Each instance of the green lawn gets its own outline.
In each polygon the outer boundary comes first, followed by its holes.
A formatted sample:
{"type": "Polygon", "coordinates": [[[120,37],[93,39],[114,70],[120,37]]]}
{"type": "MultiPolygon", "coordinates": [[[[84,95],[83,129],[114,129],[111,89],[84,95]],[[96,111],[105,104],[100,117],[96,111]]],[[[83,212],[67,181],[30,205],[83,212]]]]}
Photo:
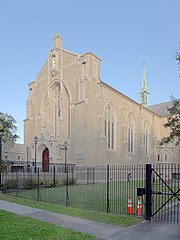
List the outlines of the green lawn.
{"type": "Polygon", "coordinates": [[[16,197],[4,194],[1,194],[0,197],[1,200],[4,200],[16,203],[21,204],[32,207],[42,209],[44,210],[62,214],[84,218],[91,220],[98,221],[111,224],[115,224],[127,227],[135,224],[142,221],[143,220],[142,218],[138,218],[134,216],[128,215],[124,215],[107,213],[94,211],[81,209],[77,208],[67,207],[60,205],[52,204],[41,202],[35,201],[33,200],[16,197]]]}
{"type": "Polygon", "coordinates": [[[129,182],[125,181],[110,181],[109,186],[109,193],[107,187],[107,183],[100,183],[85,185],[84,184],[70,185],[67,187],[62,185],[60,186],[56,186],[55,188],[51,187],[45,187],[47,188],[42,187],[31,190],[23,189],[13,192],[9,193],[16,196],[49,203],[58,204],[66,206],[71,206],[71,207],[88,209],[96,211],[106,212],[108,207],[108,211],[112,213],[120,213],[127,214],[127,209],[128,197],[131,196],[133,204],[135,211],[137,204],[137,195],[136,191],[137,187],[144,187],[145,182],[142,180],[134,180],[129,182]],[[109,199],[109,206],[107,199],[107,194],[109,199]]]}
{"type": "Polygon", "coordinates": [[[94,237],[80,232],[67,229],[43,222],[25,217],[20,216],[12,213],[0,210],[0,239],[5,240],[60,240],[58,239],[65,240],[86,240],[95,239],[94,237]]]}

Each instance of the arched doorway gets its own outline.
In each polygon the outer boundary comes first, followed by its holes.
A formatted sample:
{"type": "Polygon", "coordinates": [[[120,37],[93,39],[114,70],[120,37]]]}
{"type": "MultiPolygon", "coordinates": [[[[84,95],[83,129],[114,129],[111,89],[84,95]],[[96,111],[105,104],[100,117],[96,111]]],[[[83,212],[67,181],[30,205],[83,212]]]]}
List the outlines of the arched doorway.
{"type": "Polygon", "coordinates": [[[43,152],[42,155],[42,172],[49,172],[49,151],[47,147],[43,152]]]}

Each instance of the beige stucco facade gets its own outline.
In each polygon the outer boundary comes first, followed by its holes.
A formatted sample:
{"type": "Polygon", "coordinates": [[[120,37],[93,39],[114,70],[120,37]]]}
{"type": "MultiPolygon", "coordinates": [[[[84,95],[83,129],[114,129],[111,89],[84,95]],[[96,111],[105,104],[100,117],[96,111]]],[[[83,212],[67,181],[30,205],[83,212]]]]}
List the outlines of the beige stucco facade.
{"type": "Polygon", "coordinates": [[[50,163],[64,163],[64,142],[68,141],[67,162],[78,166],[107,165],[135,164],[165,162],[179,162],[179,147],[172,145],[164,147],[160,147],[158,143],[162,138],[168,134],[163,125],[167,120],[166,116],[160,116],[139,104],[100,80],[100,59],[92,53],[87,53],[82,55],[70,52],[62,48],[62,43],[59,35],[55,33],[54,40],[54,45],[53,50],[49,51],[47,60],[35,80],[29,84],[29,94],[26,105],[26,118],[24,121],[24,146],[30,148],[31,158],[34,161],[34,136],[38,136],[37,149],[37,161],[42,161],[44,149],[48,149],[50,163]]]}

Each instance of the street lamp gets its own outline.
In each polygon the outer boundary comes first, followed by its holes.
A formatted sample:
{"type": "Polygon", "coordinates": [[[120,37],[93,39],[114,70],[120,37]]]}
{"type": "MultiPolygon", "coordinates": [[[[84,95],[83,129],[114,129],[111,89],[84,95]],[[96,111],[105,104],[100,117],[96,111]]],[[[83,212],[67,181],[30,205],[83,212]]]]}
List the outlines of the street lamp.
{"type": "Polygon", "coordinates": [[[26,149],[27,153],[27,173],[28,171],[28,157],[29,147],[27,145],[26,149]]]}
{"type": "Polygon", "coordinates": [[[36,174],[36,146],[38,141],[38,137],[36,136],[34,137],[35,149],[35,162],[34,171],[36,174]]]}
{"type": "Polygon", "coordinates": [[[2,147],[4,132],[4,130],[1,126],[0,131],[0,162],[2,159],[2,147]]]}
{"type": "MultiPolygon", "coordinates": [[[[2,145],[3,139],[4,129],[2,128],[0,128],[0,164],[2,160],[2,145]]],[[[0,171],[0,190],[1,188],[1,182],[2,184],[1,179],[1,168],[0,171]]]]}
{"type": "Polygon", "coordinates": [[[68,142],[66,140],[64,143],[65,157],[65,171],[64,171],[66,174],[67,170],[67,150],[68,142]]]}

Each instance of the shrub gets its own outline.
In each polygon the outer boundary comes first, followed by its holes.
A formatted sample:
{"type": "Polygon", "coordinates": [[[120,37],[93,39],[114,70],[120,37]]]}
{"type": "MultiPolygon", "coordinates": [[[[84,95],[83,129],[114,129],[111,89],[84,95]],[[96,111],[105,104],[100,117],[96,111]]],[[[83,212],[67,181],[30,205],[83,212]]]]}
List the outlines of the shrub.
{"type": "MultiPolygon", "coordinates": [[[[68,177],[68,185],[72,185],[76,184],[77,179],[71,178],[73,177],[68,177]]],[[[62,180],[62,185],[66,185],[67,184],[67,180],[65,176],[62,180]]]]}
{"type": "Polygon", "coordinates": [[[3,185],[3,188],[6,189],[16,189],[17,187],[17,185],[16,180],[12,179],[8,179],[3,185]]]}
{"type": "Polygon", "coordinates": [[[37,187],[37,181],[35,179],[27,178],[25,180],[24,178],[22,184],[23,188],[32,188],[37,187]]]}
{"type": "MultiPolygon", "coordinates": [[[[46,187],[53,187],[54,185],[54,180],[50,178],[47,178],[42,181],[42,185],[46,187]]],[[[59,184],[58,183],[58,181],[56,178],[55,180],[55,185],[59,184]]]]}
{"type": "Polygon", "coordinates": [[[54,183],[53,184],[53,180],[49,178],[50,179],[46,179],[42,181],[42,185],[46,187],[52,187],[54,183]]]}

